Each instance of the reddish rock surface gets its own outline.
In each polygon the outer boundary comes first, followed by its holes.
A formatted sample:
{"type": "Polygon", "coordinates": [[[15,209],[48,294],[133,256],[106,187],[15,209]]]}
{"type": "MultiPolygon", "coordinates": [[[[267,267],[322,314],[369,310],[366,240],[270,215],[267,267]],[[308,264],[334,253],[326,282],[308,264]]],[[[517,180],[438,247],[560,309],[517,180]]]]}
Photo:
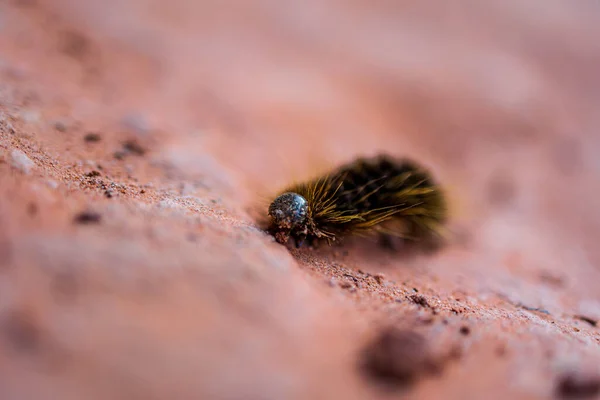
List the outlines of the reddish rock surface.
{"type": "Polygon", "coordinates": [[[600,7],[594,2],[496,0],[452,2],[340,1],[336,0],[225,2],[134,0],[2,0],[0,4],[0,393],[1,399],[299,399],[480,398],[484,399],[592,398],[600,392],[600,235],[599,193],[600,7]],[[412,256],[389,252],[367,241],[351,241],[337,248],[290,250],[274,242],[257,227],[271,194],[295,179],[301,179],[359,155],[383,151],[420,160],[447,186],[452,204],[452,243],[437,253],[412,256]]]}

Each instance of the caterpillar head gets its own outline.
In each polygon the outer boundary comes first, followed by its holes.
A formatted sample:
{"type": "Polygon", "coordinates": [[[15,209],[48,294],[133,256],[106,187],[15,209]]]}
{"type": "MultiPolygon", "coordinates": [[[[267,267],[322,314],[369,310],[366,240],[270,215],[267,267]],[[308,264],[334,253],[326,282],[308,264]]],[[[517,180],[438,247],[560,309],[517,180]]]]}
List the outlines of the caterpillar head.
{"type": "Polygon", "coordinates": [[[272,225],[278,233],[275,236],[277,241],[281,243],[287,242],[291,231],[304,229],[307,220],[308,208],[308,202],[304,197],[296,193],[290,192],[286,192],[277,197],[271,204],[269,208],[268,214],[271,218],[272,225]]]}

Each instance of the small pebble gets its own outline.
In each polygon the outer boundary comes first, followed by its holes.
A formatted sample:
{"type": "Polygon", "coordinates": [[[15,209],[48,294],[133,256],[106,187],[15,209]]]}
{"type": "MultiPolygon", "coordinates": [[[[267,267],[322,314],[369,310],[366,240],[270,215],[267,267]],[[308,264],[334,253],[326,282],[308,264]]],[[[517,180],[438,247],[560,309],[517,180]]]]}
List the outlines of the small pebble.
{"type": "Polygon", "coordinates": [[[140,156],[144,155],[146,152],[145,148],[140,145],[138,141],[134,140],[128,140],[123,143],[123,146],[124,150],[130,153],[140,156]]]}
{"type": "Polygon", "coordinates": [[[90,143],[95,143],[101,141],[102,138],[98,133],[92,132],[88,133],[84,136],[84,141],[90,143]]]}
{"type": "Polygon", "coordinates": [[[53,126],[54,126],[54,129],[59,132],[66,132],[68,128],[65,122],[61,121],[56,121],[53,126]]]}
{"type": "Polygon", "coordinates": [[[399,329],[394,327],[389,327],[382,330],[376,338],[363,349],[361,362],[363,370],[370,378],[380,382],[396,386],[403,386],[411,384],[421,376],[433,373],[441,369],[442,365],[431,354],[426,338],[419,333],[412,331],[399,329]]]}
{"type": "Polygon", "coordinates": [[[340,287],[344,289],[348,289],[353,287],[353,286],[350,282],[344,281],[340,283],[340,287]]]}
{"type": "Polygon", "coordinates": [[[78,214],[74,217],[74,222],[78,223],[79,224],[96,224],[100,222],[101,220],[101,215],[98,213],[90,211],[85,211],[78,214]]]}
{"type": "Polygon", "coordinates": [[[600,393],[600,376],[590,374],[572,373],[564,375],[558,379],[556,390],[557,397],[563,399],[589,399],[596,398],[600,393]]]}
{"type": "Polygon", "coordinates": [[[30,174],[32,170],[35,166],[35,164],[25,153],[17,149],[11,151],[10,157],[11,165],[15,168],[26,174],[30,174]]]}
{"type": "Polygon", "coordinates": [[[420,306],[425,307],[430,307],[430,305],[428,301],[424,296],[420,295],[411,295],[407,297],[414,303],[420,306]]]}
{"type": "Polygon", "coordinates": [[[385,275],[383,273],[379,273],[375,275],[374,274],[374,279],[376,280],[378,284],[382,284],[383,283],[385,279],[385,275]]]}

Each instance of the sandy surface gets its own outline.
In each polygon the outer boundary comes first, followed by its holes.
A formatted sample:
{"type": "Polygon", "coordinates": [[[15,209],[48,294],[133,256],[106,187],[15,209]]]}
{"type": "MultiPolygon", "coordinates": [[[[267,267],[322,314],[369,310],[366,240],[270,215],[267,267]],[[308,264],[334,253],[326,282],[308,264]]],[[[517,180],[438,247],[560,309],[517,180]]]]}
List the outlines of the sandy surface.
{"type": "Polygon", "coordinates": [[[484,399],[593,398],[600,394],[600,214],[596,207],[599,193],[600,7],[594,1],[506,0],[448,2],[418,1],[308,1],[196,2],[189,0],[0,0],[0,395],[1,399],[301,399],[480,398],[484,399]],[[388,251],[368,241],[351,241],[339,247],[295,250],[278,245],[257,227],[271,196],[283,186],[360,155],[384,151],[399,156],[409,156],[429,167],[448,190],[452,206],[452,244],[434,254],[408,256],[388,251]]]}

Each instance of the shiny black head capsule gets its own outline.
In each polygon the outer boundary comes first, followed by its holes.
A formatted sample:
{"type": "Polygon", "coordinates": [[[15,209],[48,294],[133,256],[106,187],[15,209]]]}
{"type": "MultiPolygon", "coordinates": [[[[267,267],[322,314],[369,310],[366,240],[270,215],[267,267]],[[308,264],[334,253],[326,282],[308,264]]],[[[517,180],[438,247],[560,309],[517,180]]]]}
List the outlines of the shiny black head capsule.
{"type": "Polygon", "coordinates": [[[298,235],[302,233],[306,233],[307,224],[308,204],[307,200],[302,196],[296,193],[288,192],[277,197],[270,206],[268,214],[271,218],[271,226],[270,231],[278,242],[284,244],[289,240],[290,235],[293,233],[298,246],[298,235]]]}
{"type": "Polygon", "coordinates": [[[274,225],[281,229],[290,230],[296,227],[300,227],[305,223],[308,210],[308,202],[304,197],[296,193],[288,192],[277,197],[270,206],[268,214],[271,218],[274,225]]]}

